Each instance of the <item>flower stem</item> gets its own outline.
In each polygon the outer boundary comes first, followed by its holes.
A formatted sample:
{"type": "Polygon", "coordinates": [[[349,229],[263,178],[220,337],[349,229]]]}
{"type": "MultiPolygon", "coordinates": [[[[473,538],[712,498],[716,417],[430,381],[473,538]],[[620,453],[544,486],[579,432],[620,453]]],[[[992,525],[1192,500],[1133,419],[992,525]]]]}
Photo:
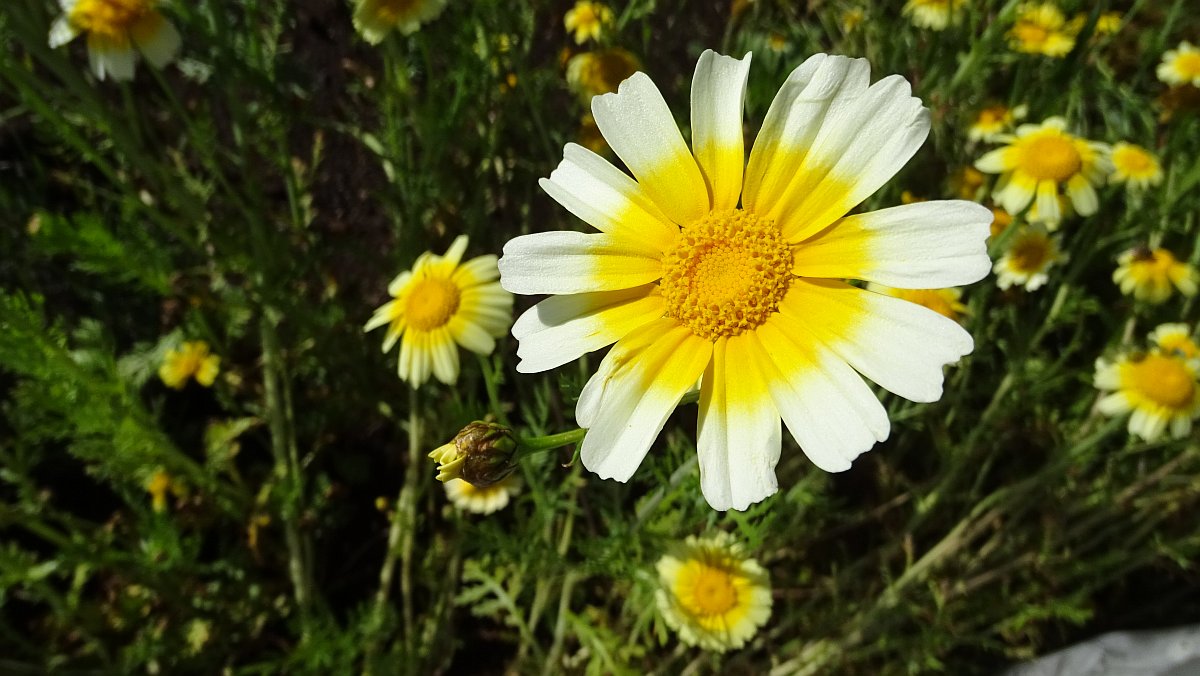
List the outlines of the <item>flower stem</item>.
{"type": "Polygon", "coordinates": [[[521,449],[527,453],[534,453],[549,450],[571,444],[577,443],[583,439],[587,430],[580,428],[565,432],[549,435],[524,439],[520,442],[521,449]]]}

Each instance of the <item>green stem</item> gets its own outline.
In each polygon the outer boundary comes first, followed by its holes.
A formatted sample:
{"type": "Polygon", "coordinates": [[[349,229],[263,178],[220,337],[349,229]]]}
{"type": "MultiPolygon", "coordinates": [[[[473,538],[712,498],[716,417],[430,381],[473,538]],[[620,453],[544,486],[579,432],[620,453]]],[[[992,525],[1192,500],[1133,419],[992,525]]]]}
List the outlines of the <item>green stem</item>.
{"type": "Polygon", "coordinates": [[[528,453],[544,451],[580,442],[586,434],[586,429],[580,428],[561,433],[525,439],[520,442],[521,448],[528,453]]]}

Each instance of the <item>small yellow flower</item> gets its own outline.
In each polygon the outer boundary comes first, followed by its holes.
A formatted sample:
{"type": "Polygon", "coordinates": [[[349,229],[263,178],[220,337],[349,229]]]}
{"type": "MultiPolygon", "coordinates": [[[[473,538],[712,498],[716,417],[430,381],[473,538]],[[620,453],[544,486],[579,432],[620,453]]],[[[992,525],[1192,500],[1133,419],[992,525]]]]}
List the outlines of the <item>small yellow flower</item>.
{"type": "Polygon", "coordinates": [[[1018,6],[1018,18],[1008,33],[1010,48],[1021,53],[1040,54],[1052,57],[1063,57],[1074,48],[1075,36],[1061,11],[1055,5],[1048,3],[1026,3],[1018,6]]]}
{"type": "Polygon", "coordinates": [[[843,32],[847,34],[852,32],[860,26],[866,18],[866,12],[862,8],[856,7],[845,10],[841,15],[840,22],[840,26],[843,32]]]}
{"type": "Polygon", "coordinates": [[[993,220],[990,227],[990,236],[994,238],[1005,232],[1012,223],[1014,219],[1012,215],[1002,208],[993,206],[991,209],[993,213],[993,220]]]}
{"type": "Polygon", "coordinates": [[[993,141],[1001,134],[1008,132],[1016,121],[1024,118],[1027,112],[1027,106],[1022,105],[1011,108],[1001,104],[985,107],[980,111],[968,130],[968,138],[972,141],[993,141]]]}
{"type": "Polygon", "coordinates": [[[620,48],[609,48],[577,54],[568,61],[566,76],[568,84],[586,104],[595,96],[617,91],[619,84],[640,69],[640,62],[632,53],[620,48]]]}
{"type": "Polygon", "coordinates": [[[1194,419],[1200,416],[1200,384],[1197,380],[1200,369],[1200,362],[1177,353],[1153,349],[1148,353],[1122,354],[1113,363],[1102,358],[1097,360],[1093,386],[1104,392],[1112,392],[1098,401],[1098,410],[1107,415],[1114,416],[1131,413],[1128,425],[1128,432],[1147,441],[1154,441],[1169,429],[1173,438],[1184,438],[1191,433],[1194,419]]]}
{"type": "Polygon", "coordinates": [[[145,488],[147,492],[151,495],[152,502],[152,506],[155,512],[162,512],[166,510],[168,493],[179,495],[179,490],[170,477],[164,470],[158,469],[149,479],[146,483],[145,488]]]}
{"type": "Polygon", "coordinates": [[[1114,171],[1110,177],[1110,183],[1126,183],[1129,188],[1144,189],[1161,183],[1163,179],[1163,173],[1162,168],[1156,156],[1140,146],[1125,142],[1119,142],[1113,145],[1111,157],[1114,171]]]}
{"type": "Polygon", "coordinates": [[[900,196],[900,200],[902,204],[911,204],[923,202],[929,202],[928,198],[920,197],[908,190],[903,190],[900,196]]]}
{"type": "Polygon", "coordinates": [[[64,13],[52,25],[49,36],[49,47],[56,48],[87,32],[87,39],[90,67],[98,79],[103,80],[108,76],[117,81],[128,81],[134,78],[136,51],[140,53],[154,68],[162,68],[174,60],[178,53],[181,43],[180,35],[174,25],[158,11],[159,0],[58,0],[64,13]]]}
{"type": "Polygon", "coordinates": [[[943,30],[960,15],[964,5],[963,0],[908,0],[901,11],[903,15],[908,16],[913,25],[937,31],[943,30]]]}
{"type": "Polygon", "coordinates": [[[1039,212],[1048,223],[1063,220],[1057,198],[1060,187],[1064,187],[1077,213],[1087,217],[1097,212],[1100,205],[1094,186],[1102,184],[1112,169],[1108,145],[1077,137],[1066,131],[1066,121],[1060,117],[1051,117],[1040,125],[1028,124],[1019,126],[1015,135],[1000,135],[996,139],[1008,145],[987,152],[974,165],[983,172],[1002,174],[994,191],[995,198],[1009,213],[1017,214],[1036,198],[1039,212]]]}
{"type": "Polygon", "coordinates": [[[1045,228],[1038,226],[1031,226],[1018,233],[1009,248],[993,268],[997,276],[997,284],[1000,289],[1007,289],[1014,285],[1022,286],[1028,291],[1033,291],[1044,285],[1049,279],[1048,271],[1054,264],[1067,260],[1060,250],[1057,239],[1047,234],[1045,228]]]}
{"type": "Polygon", "coordinates": [[[773,52],[777,54],[781,54],[787,51],[790,45],[785,35],[777,32],[772,32],[767,37],[767,47],[773,52]]]}
{"type": "Polygon", "coordinates": [[[576,44],[584,44],[588,39],[599,40],[605,27],[613,22],[613,12],[607,5],[589,0],[578,0],[573,8],[567,12],[564,18],[564,23],[567,31],[573,33],[576,44]]]}
{"type": "Polygon", "coordinates": [[[656,566],[661,584],[656,596],[657,604],[667,624],[676,630],[684,643],[719,652],[742,647],[770,618],[772,601],[768,574],[756,561],[745,556],[740,545],[728,533],[719,532],[706,538],[689,537],[658,561],[656,566]]]}
{"type": "Polygon", "coordinates": [[[1173,354],[1191,360],[1200,358],[1200,346],[1191,336],[1191,332],[1187,324],[1180,323],[1161,324],[1148,335],[1150,339],[1162,353],[1169,355],[1173,354]]]}
{"type": "Polygon", "coordinates": [[[1185,40],[1174,50],[1167,51],[1156,71],[1159,80],[1171,85],[1179,85],[1190,84],[1200,88],[1200,49],[1185,40]]]}
{"type": "Polygon", "coordinates": [[[370,331],[383,326],[389,326],[381,348],[385,354],[400,340],[401,346],[398,367],[399,377],[417,387],[432,375],[444,384],[454,384],[459,372],[458,345],[478,354],[490,354],[495,346],[495,339],[504,335],[511,322],[513,296],[502,289],[497,281],[499,274],[495,255],[485,255],[460,263],[468,243],[467,235],[457,237],[443,257],[427,251],[419,257],[411,270],[401,273],[389,284],[388,293],[395,298],[377,309],[363,331],[370,331]]]}
{"type": "Polygon", "coordinates": [[[986,178],[984,174],[972,166],[967,166],[962,168],[952,176],[950,181],[952,190],[958,198],[968,200],[974,200],[980,188],[984,185],[986,178]]]}
{"type": "Polygon", "coordinates": [[[868,290],[898,298],[923,306],[953,320],[958,321],[968,310],[967,306],[961,302],[962,291],[958,288],[930,289],[900,289],[873,283],[867,285],[868,290]]]}
{"type": "Polygon", "coordinates": [[[160,379],[169,387],[182,390],[191,378],[201,385],[207,387],[212,386],[219,371],[220,357],[210,354],[208,344],[203,341],[187,341],[178,350],[174,349],[169,350],[158,372],[160,379]]]}
{"type": "Polygon", "coordinates": [[[1104,12],[1098,19],[1094,29],[1094,35],[1101,36],[1113,35],[1119,32],[1123,20],[1120,12],[1104,12]]]}
{"type": "Polygon", "coordinates": [[[483,515],[491,514],[507,506],[511,498],[519,493],[521,486],[520,478],[514,474],[490,486],[481,488],[461,479],[451,479],[443,484],[446,495],[452,504],[460,510],[483,515]]]}
{"type": "Polygon", "coordinates": [[[419,29],[421,25],[435,19],[444,9],[448,0],[357,0],[353,19],[355,27],[365,40],[372,44],[379,44],[393,28],[403,35],[410,35],[419,29]]]}
{"type": "Polygon", "coordinates": [[[1169,298],[1173,287],[1185,296],[1195,295],[1200,284],[1200,275],[1194,267],[1184,262],[1178,261],[1170,251],[1160,248],[1153,249],[1137,248],[1122,253],[1118,259],[1119,266],[1113,275],[1113,280],[1120,286],[1122,293],[1153,304],[1161,304],[1169,298]]]}

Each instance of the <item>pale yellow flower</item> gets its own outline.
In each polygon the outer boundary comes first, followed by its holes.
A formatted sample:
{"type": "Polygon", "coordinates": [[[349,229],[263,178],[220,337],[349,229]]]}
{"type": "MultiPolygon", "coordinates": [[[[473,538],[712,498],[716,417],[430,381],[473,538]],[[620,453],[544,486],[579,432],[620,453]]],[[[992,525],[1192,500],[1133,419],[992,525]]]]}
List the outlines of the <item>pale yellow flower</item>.
{"type": "Polygon", "coordinates": [[[1105,12],[1100,15],[1094,29],[1094,35],[1101,36],[1113,35],[1119,32],[1123,19],[1119,12],[1105,12]]]}
{"type": "Polygon", "coordinates": [[[958,288],[930,289],[900,289],[872,283],[867,286],[868,290],[898,298],[920,305],[951,319],[957,321],[968,311],[967,306],[961,302],[962,291],[958,288]]]}
{"type": "Polygon", "coordinates": [[[997,104],[981,109],[975,120],[968,129],[968,138],[972,141],[993,141],[1000,135],[1011,130],[1015,122],[1024,118],[1027,112],[1027,106],[1021,105],[1011,108],[1001,104],[997,104]]]}
{"type": "Polygon", "coordinates": [[[393,30],[397,30],[403,35],[410,35],[419,29],[421,25],[435,19],[445,8],[448,0],[357,0],[353,19],[355,27],[365,40],[372,44],[378,44],[393,30]]]}
{"type": "Polygon", "coordinates": [[[943,30],[960,15],[965,3],[961,0],[908,0],[901,11],[903,15],[908,16],[913,25],[937,31],[943,30]]]}
{"type": "Polygon", "coordinates": [[[1143,189],[1160,184],[1163,179],[1163,170],[1157,157],[1152,153],[1138,145],[1125,142],[1118,142],[1112,146],[1111,158],[1113,167],[1113,172],[1110,177],[1110,183],[1126,183],[1129,188],[1143,189]]]}
{"type": "Polygon", "coordinates": [[[1190,84],[1200,88],[1200,48],[1195,47],[1190,42],[1182,41],[1176,49],[1167,51],[1156,71],[1158,79],[1170,85],[1179,85],[1190,84]]]}
{"type": "Polygon", "coordinates": [[[1148,335],[1150,339],[1164,354],[1175,354],[1189,360],[1200,358],[1200,345],[1192,338],[1191,330],[1187,324],[1179,323],[1170,323],[1160,325],[1148,335]]]}
{"type": "Polygon", "coordinates": [[[151,495],[153,511],[162,512],[166,510],[168,494],[180,495],[180,488],[174,483],[169,475],[162,469],[158,469],[150,476],[145,485],[145,489],[151,495]]]}
{"type": "Polygon", "coordinates": [[[777,32],[772,32],[767,37],[767,47],[773,52],[777,54],[781,54],[788,50],[790,45],[785,35],[777,32]]]}
{"type": "Polygon", "coordinates": [[[573,33],[576,44],[582,44],[588,40],[599,40],[604,30],[613,20],[613,12],[607,5],[589,0],[578,0],[573,8],[566,13],[564,20],[566,30],[573,33]]]}
{"type": "Polygon", "coordinates": [[[1094,186],[1102,184],[1112,169],[1108,146],[1075,136],[1066,131],[1066,120],[1059,117],[1051,117],[1040,125],[1028,124],[1019,126],[1015,135],[1000,135],[996,139],[1008,145],[988,152],[975,163],[976,168],[988,173],[1002,174],[994,190],[994,197],[1008,212],[1016,214],[1037,198],[1039,213],[1046,222],[1060,222],[1062,217],[1058,201],[1060,187],[1064,187],[1077,213],[1084,217],[1098,212],[1099,202],[1094,186]]]}
{"type": "Polygon", "coordinates": [[[168,351],[163,363],[159,368],[158,375],[165,385],[174,389],[183,389],[189,379],[194,378],[196,382],[205,387],[210,387],[218,374],[220,357],[210,354],[208,344],[203,341],[189,341],[183,343],[178,350],[172,349],[168,351]]]}
{"type": "Polygon", "coordinates": [[[489,486],[480,488],[462,479],[450,479],[443,484],[446,496],[457,509],[481,515],[488,515],[506,507],[509,503],[511,498],[520,492],[521,482],[517,475],[511,475],[506,478],[489,486]]]}
{"type": "Polygon", "coordinates": [[[1006,252],[995,264],[994,271],[997,276],[997,286],[1002,289],[1007,289],[1014,285],[1021,286],[1028,291],[1033,291],[1044,285],[1049,279],[1049,269],[1054,265],[1066,260],[1066,256],[1061,252],[1057,238],[1049,235],[1042,226],[1029,226],[1017,234],[1006,252]]]}
{"type": "Polygon", "coordinates": [[[676,630],[684,643],[719,652],[743,647],[768,620],[771,613],[772,600],[768,573],[754,560],[745,556],[741,547],[728,533],[720,532],[705,538],[690,536],[658,561],[656,567],[661,585],[656,595],[657,605],[667,624],[676,630]]]}
{"type": "Polygon", "coordinates": [[[1122,253],[1118,259],[1119,265],[1112,278],[1120,287],[1122,293],[1153,304],[1161,304],[1167,300],[1175,289],[1185,296],[1195,295],[1200,284],[1200,275],[1194,267],[1178,260],[1170,251],[1160,248],[1153,249],[1137,248],[1122,253]]]}
{"type": "Polygon", "coordinates": [[[1177,352],[1168,352],[1155,348],[1147,353],[1121,354],[1113,361],[1097,359],[1094,386],[1103,392],[1110,392],[1098,402],[1098,409],[1106,415],[1115,416],[1131,413],[1128,425],[1128,432],[1147,441],[1155,441],[1169,430],[1173,438],[1185,438],[1191,433],[1194,419],[1200,416],[1200,361],[1188,358],[1177,352]]]}
{"type": "Polygon", "coordinates": [[[97,79],[104,80],[107,76],[118,81],[132,80],[134,76],[136,53],[140,53],[154,68],[161,68],[176,59],[181,43],[180,35],[174,25],[158,11],[159,0],[58,0],[64,13],[52,25],[49,36],[49,45],[54,49],[86,32],[90,66],[97,79]]]}
{"type": "Polygon", "coordinates": [[[860,7],[855,7],[843,11],[840,18],[840,26],[843,32],[848,34],[857,29],[863,22],[866,18],[866,11],[860,7]]]}
{"type": "Polygon", "coordinates": [[[567,64],[566,78],[569,85],[585,103],[598,95],[616,91],[621,82],[632,75],[640,66],[638,59],[629,51],[619,48],[608,48],[578,54],[570,58],[567,64]]]}
{"type": "Polygon", "coordinates": [[[401,345],[398,366],[399,377],[417,387],[432,375],[444,384],[454,384],[459,372],[458,345],[478,354],[490,354],[495,346],[495,339],[504,335],[511,321],[513,297],[497,283],[498,273],[495,255],[479,256],[462,264],[461,260],[469,240],[463,235],[456,238],[443,257],[426,251],[419,257],[411,270],[401,273],[389,284],[388,293],[395,298],[377,309],[363,331],[370,331],[383,326],[388,327],[381,349],[386,353],[400,340],[401,345]]]}
{"type": "Polygon", "coordinates": [[[1063,57],[1074,48],[1075,36],[1060,9],[1052,3],[1027,3],[1018,6],[1018,18],[1008,33],[1010,48],[1021,53],[1040,54],[1053,57],[1063,57]]]}

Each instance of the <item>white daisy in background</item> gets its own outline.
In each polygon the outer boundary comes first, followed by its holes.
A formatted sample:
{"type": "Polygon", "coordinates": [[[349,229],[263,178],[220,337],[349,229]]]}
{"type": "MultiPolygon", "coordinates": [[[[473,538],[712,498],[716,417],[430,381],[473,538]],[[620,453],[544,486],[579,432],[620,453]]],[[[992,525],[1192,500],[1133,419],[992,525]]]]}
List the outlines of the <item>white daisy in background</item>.
{"type": "Polygon", "coordinates": [[[1112,146],[1111,158],[1113,166],[1113,172],[1110,178],[1110,183],[1126,183],[1129,188],[1145,189],[1151,186],[1161,184],[1164,177],[1161,165],[1157,157],[1146,149],[1138,145],[1125,142],[1118,142],[1112,146]]]}
{"type": "Polygon", "coordinates": [[[103,80],[109,77],[116,81],[128,81],[134,78],[136,53],[140,53],[154,68],[161,68],[175,60],[181,45],[180,34],[173,24],[158,10],[159,0],[59,0],[63,13],[52,25],[49,36],[49,46],[56,48],[67,43],[82,34],[86,34],[90,66],[97,78],[103,80]]]}
{"type": "Polygon", "coordinates": [[[1190,85],[1200,87],[1200,49],[1188,42],[1183,40],[1176,49],[1165,52],[1162,61],[1155,71],[1160,81],[1172,85],[1190,85]]]}
{"type": "Polygon", "coordinates": [[[458,509],[475,514],[486,515],[499,511],[508,505],[511,498],[520,492],[521,484],[519,477],[511,474],[509,477],[489,486],[480,488],[462,479],[451,479],[443,484],[448,499],[458,509]]]}
{"type": "Polygon", "coordinates": [[[1028,108],[1023,104],[1010,109],[1001,103],[981,109],[968,130],[968,138],[972,141],[993,141],[999,136],[1009,131],[1014,123],[1026,116],[1028,108]]]}
{"type": "Polygon", "coordinates": [[[740,545],[728,533],[719,532],[712,536],[701,538],[690,536],[656,563],[661,586],[656,594],[657,605],[668,625],[675,629],[684,643],[719,652],[742,647],[770,618],[772,603],[769,575],[755,560],[746,557],[740,545]]]}
{"type": "Polygon", "coordinates": [[[389,284],[388,293],[395,299],[378,308],[363,330],[368,331],[388,325],[382,348],[385,354],[400,340],[401,345],[398,367],[399,377],[417,387],[426,381],[431,374],[441,382],[451,384],[456,381],[459,371],[458,345],[478,354],[490,354],[495,346],[495,338],[503,336],[511,321],[513,297],[499,286],[496,255],[484,255],[459,264],[469,242],[466,235],[456,238],[443,257],[426,251],[419,257],[411,270],[401,273],[389,284]]]}
{"type": "Polygon", "coordinates": [[[1002,289],[1007,289],[1014,285],[1023,287],[1026,291],[1034,291],[1049,281],[1049,269],[1057,263],[1065,261],[1066,257],[1060,250],[1058,238],[1049,235],[1044,227],[1035,225],[1027,227],[1017,234],[1002,257],[995,264],[994,271],[997,276],[997,286],[1002,289]]]}
{"type": "Polygon", "coordinates": [[[1169,430],[1173,438],[1184,438],[1191,433],[1194,420],[1200,415],[1200,360],[1184,351],[1195,346],[1183,325],[1163,325],[1150,334],[1150,340],[1156,344],[1147,352],[1125,353],[1110,361],[1102,358],[1096,361],[1095,387],[1103,392],[1111,392],[1098,402],[1098,409],[1106,415],[1115,416],[1130,413],[1128,432],[1147,441],[1153,441],[1169,430]],[[1185,332],[1182,337],[1177,334],[1181,326],[1185,332]],[[1162,342],[1167,342],[1171,347],[1164,349],[1162,342]]]}
{"type": "Polygon", "coordinates": [[[853,459],[890,435],[886,412],[859,372],[900,396],[925,403],[941,397],[944,367],[972,350],[972,338],[957,323],[921,306],[846,284],[848,278],[903,288],[940,288],[971,283],[986,275],[990,265],[985,248],[992,211],[967,201],[931,201],[845,216],[889,180],[921,146],[929,132],[929,114],[900,75],[871,84],[867,60],[817,54],[792,72],[776,97],[746,163],[741,111],[751,59],[735,59],[708,51],[700,56],[692,84],[692,149],[688,148],[660,92],[645,73],[635,73],[614,93],[593,98],[592,114],[609,145],[637,180],[593,153],[570,143],[559,166],[541,185],[552,198],[601,232],[592,234],[568,231],[529,234],[509,241],[500,262],[502,286],[517,294],[554,294],[521,316],[512,329],[520,342],[518,372],[549,370],[616,342],[580,395],[576,410],[577,423],[588,430],[580,448],[584,466],[604,478],[628,481],[680,400],[701,379],[698,449],[702,491],[714,509],[744,509],[777,491],[775,471],[781,448],[781,418],[809,458],[824,471],[846,471],[853,459]]]}
{"type": "Polygon", "coordinates": [[[1098,211],[1099,203],[1094,186],[1103,184],[1112,168],[1107,145],[1078,137],[1067,132],[1065,118],[1052,117],[1039,124],[1025,124],[1017,128],[1015,135],[998,135],[995,139],[1008,145],[988,152],[976,162],[976,168],[987,173],[1001,174],[994,191],[994,197],[1009,213],[1017,214],[1036,199],[1039,212],[1048,223],[1062,221],[1057,199],[1060,187],[1064,187],[1076,210],[1081,216],[1090,216],[1098,211]]]}

